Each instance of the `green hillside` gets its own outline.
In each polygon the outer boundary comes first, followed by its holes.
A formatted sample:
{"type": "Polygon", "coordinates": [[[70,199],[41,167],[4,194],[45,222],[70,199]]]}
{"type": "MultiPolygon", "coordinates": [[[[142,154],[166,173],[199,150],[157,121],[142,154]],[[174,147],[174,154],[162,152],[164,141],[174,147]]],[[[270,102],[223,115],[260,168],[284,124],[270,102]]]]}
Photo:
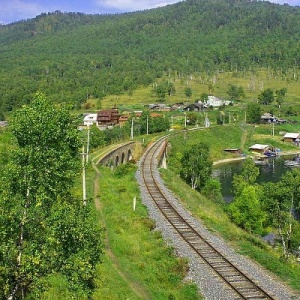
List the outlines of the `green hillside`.
{"type": "Polygon", "coordinates": [[[5,112],[30,101],[36,91],[43,91],[51,100],[59,102],[69,102],[74,108],[78,108],[88,99],[101,99],[110,95],[133,95],[135,90],[150,87],[162,77],[167,76],[168,80],[185,80],[186,76],[197,78],[200,82],[204,82],[223,72],[232,72],[241,78],[245,73],[254,74],[262,68],[268,70],[268,74],[290,83],[298,80],[300,53],[300,8],[274,4],[264,1],[232,0],[187,0],[173,5],[140,12],[116,15],[87,15],[80,13],[46,13],[29,20],[0,26],[0,108],[5,112]]]}

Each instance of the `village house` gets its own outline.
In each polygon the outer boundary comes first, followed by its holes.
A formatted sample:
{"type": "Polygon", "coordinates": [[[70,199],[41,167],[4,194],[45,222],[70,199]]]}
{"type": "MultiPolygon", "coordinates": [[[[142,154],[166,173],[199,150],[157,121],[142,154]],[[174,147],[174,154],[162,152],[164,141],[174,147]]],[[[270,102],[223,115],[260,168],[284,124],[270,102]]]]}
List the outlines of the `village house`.
{"type": "Polygon", "coordinates": [[[95,114],[88,114],[84,116],[84,125],[86,126],[97,125],[97,116],[99,115],[95,114]]]}
{"type": "Polygon", "coordinates": [[[183,110],[186,111],[194,111],[198,112],[203,110],[204,106],[203,103],[197,102],[195,103],[189,104],[184,107],[183,110]]]}
{"type": "Polygon", "coordinates": [[[250,150],[255,153],[261,154],[262,155],[267,152],[268,152],[269,148],[269,145],[256,144],[252,145],[250,148],[249,146],[249,150],[250,150]]]}
{"type": "Polygon", "coordinates": [[[167,104],[162,103],[158,103],[156,104],[149,104],[145,105],[145,107],[152,111],[170,111],[171,109],[171,107],[166,105],[167,104]]]}
{"type": "Polygon", "coordinates": [[[269,113],[264,113],[261,117],[261,123],[286,123],[287,121],[283,119],[281,119],[277,117],[276,116],[269,113]]]}
{"type": "Polygon", "coordinates": [[[186,105],[182,102],[178,103],[176,103],[171,105],[170,110],[173,111],[183,111],[183,109],[186,105]]]}
{"type": "Polygon", "coordinates": [[[150,113],[150,117],[153,118],[161,117],[164,115],[157,113],[150,113]]]}
{"type": "Polygon", "coordinates": [[[283,137],[283,141],[285,142],[289,142],[293,143],[297,145],[299,145],[300,139],[300,133],[286,133],[283,137]]]}
{"type": "MultiPolygon", "coordinates": [[[[218,108],[224,106],[230,105],[232,102],[230,101],[222,100],[214,96],[209,95],[207,101],[205,101],[203,105],[204,105],[205,108],[213,107],[214,108],[218,108]]],[[[200,100],[198,103],[202,103],[200,100]]]]}
{"type": "Polygon", "coordinates": [[[117,108],[111,108],[113,109],[104,110],[100,110],[97,114],[97,122],[99,126],[108,126],[115,125],[119,124],[119,116],[120,118],[119,112],[117,108]]]}
{"type": "Polygon", "coordinates": [[[277,117],[269,113],[264,113],[261,117],[261,123],[276,123],[278,119],[277,118],[277,117]]]}
{"type": "Polygon", "coordinates": [[[128,114],[124,114],[126,115],[120,115],[119,119],[119,123],[121,127],[122,126],[127,122],[130,117],[130,115],[128,114]]]}

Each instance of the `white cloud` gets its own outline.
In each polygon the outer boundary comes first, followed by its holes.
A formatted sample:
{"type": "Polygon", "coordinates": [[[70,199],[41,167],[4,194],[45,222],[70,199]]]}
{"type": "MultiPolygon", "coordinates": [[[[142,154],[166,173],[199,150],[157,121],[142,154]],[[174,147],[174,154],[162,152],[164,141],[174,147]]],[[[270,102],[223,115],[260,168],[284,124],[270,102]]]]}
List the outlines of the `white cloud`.
{"type": "MultiPolygon", "coordinates": [[[[138,0],[140,1],[134,0],[94,0],[96,4],[100,7],[112,8],[121,12],[128,11],[132,11],[141,10],[159,7],[164,6],[169,4],[173,4],[184,0],[138,0]]],[[[274,3],[282,4],[287,3],[292,6],[300,5],[300,0],[267,0],[274,3]]],[[[260,0],[263,1],[268,1],[266,0],[260,0]]]]}
{"type": "Polygon", "coordinates": [[[0,9],[0,21],[1,19],[3,24],[4,23],[11,22],[11,20],[16,21],[33,17],[40,13],[41,9],[41,7],[37,4],[33,2],[27,2],[20,0],[12,0],[8,1],[4,0],[1,4],[0,9]]]}
{"type": "Polygon", "coordinates": [[[97,0],[96,3],[100,6],[109,7],[122,11],[134,11],[147,9],[159,7],[174,3],[179,2],[179,0],[138,0],[140,1],[134,0],[97,0]]]}
{"type": "Polygon", "coordinates": [[[285,4],[286,3],[290,5],[291,6],[298,6],[300,5],[300,1],[298,0],[275,0],[270,2],[281,4],[285,4]]]}

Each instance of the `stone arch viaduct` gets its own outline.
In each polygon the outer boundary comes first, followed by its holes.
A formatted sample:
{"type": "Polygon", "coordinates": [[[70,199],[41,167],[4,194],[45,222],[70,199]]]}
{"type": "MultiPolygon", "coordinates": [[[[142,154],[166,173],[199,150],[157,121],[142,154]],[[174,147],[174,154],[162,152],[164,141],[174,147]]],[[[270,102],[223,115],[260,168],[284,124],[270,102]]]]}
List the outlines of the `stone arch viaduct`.
{"type": "MultiPolygon", "coordinates": [[[[114,168],[120,165],[125,164],[130,161],[137,158],[134,154],[135,154],[135,151],[136,143],[133,141],[126,143],[118,146],[100,158],[97,162],[97,164],[101,164],[109,167],[114,168]]],[[[166,139],[162,145],[162,146],[159,153],[158,154],[158,163],[161,167],[166,168],[167,168],[166,158],[167,156],[168,140],[166,139]]]]}
{"type": "Polygon", "coordinates": [[[135,142],[132,141],[125,144],[123,144],[117,147],[102,157],[97,163],[97,164],[101,164],[113,168],[126,163],[133,159],[133,155],[135,146],[135,142]]]}

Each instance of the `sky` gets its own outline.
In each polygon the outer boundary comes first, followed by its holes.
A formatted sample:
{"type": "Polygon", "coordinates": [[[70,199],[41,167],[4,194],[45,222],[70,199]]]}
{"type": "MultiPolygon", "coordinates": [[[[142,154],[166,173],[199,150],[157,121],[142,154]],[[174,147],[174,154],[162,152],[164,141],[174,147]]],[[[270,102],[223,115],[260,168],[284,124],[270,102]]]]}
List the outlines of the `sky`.
{"type": "MultiPolygon", "coordinates": [[[[119,13],[130,12],[158,7],[179,2],[179,0],[0,0],[0,24],[6,24],[22,20],[30,19],[42,13],[54,12],[54,11],[59,10],[63,12],[81,12],[89,14],[98,14],[119,13]]],[[[300,0],[275,0],[270,2],[282,4],[287,3],[292,6],[300,6],[300,0]]]]}

